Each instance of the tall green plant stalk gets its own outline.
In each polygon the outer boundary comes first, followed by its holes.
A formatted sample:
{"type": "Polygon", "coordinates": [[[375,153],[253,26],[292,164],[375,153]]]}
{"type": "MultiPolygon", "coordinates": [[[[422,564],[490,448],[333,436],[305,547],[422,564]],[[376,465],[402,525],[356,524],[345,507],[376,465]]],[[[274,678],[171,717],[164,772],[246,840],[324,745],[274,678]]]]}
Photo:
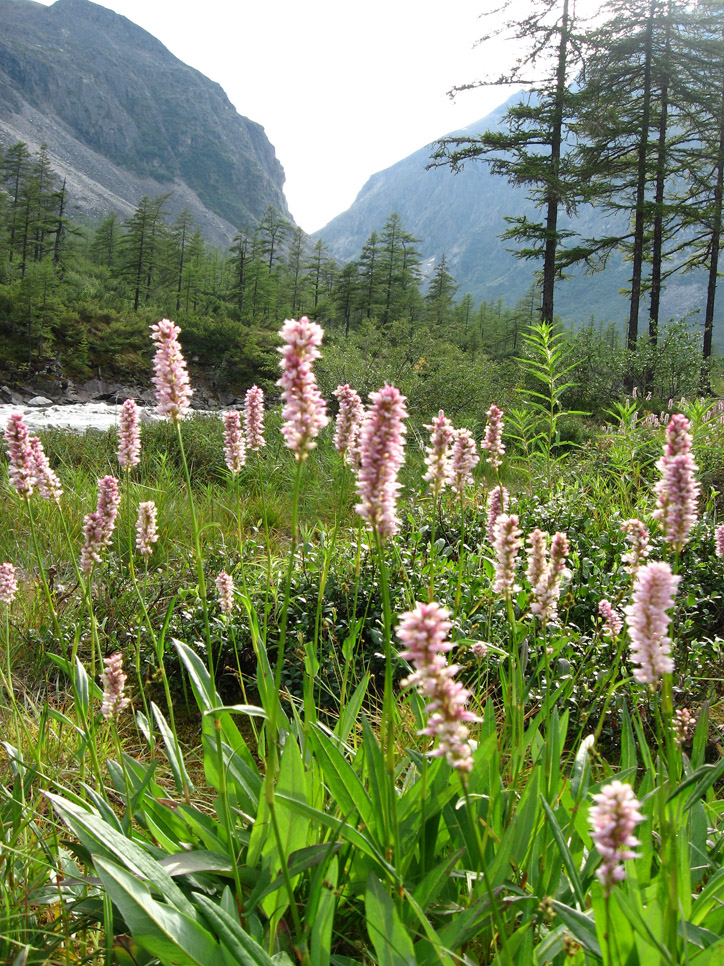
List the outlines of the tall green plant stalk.
{"type": "Polygon", "coordinates": [[[477,816],[472,807],[468,786],[465,776],[461,772],[460,779],[467,812],[473,832],[473,837],[476,845],[478,864],[478,876],[482,878],[485,891],[487,895],[492,917],[499,936],[503,958],[507,966],[516,966],[507,941],[507,932],[505,923],[502,919],[494,891],[492,887],[484,856],[484,850],[478,826],[477,816]]]}
{"type": "Polygon", "coordinates": [[[259,453],[257,458],[258,474],[258,484],[261,504],[262,506],[262,521],[264,530],[267,571],[265,585],[263,626],[262,635],[263,644],[266,645],[267,638],[269,603],[269,592],[272,574],[271,543],[270,538],[268,518],[268,511],[266,499],[266,489],[264,485],[262,471],[261,455],[259,453]]]}
{"type": "Polygon", "coordinates": [[[434,601],[435,572],[436,558],[436,541],[437,509],[434,488],[431,497],[431,534],[429,560],[430,576],[428,588],[428,602],[434,601]]]}
{"type": "Polygon", "coordinates": [[[524,754],[524,732],[525,728],[523,696],[523,679],[521,666],[517,627],[513,602],[511,594],[506,594],[506,611],[508,620],[510,645],[509,650],[509,692],[510,698],[506,713],[506,720],[510,717],[509,731],[511,739],[511,754],[514,777],[522,766],[524,754]]]}
{"type": "MultiPolygon", "coordinates": [[[[301,484],[303,461],[297,459],[296,464],[292,505],[291,538],[285,588],[280,619],[280,625],[274,681],[274,693],[269,696],[271,706],[265,709],[268,715],[268,739],[266,743],[266,754],[264,784],[265,801],[269,814],[279,856],[284,884],[294,921],[295,932],[298,940],[302,935],[302,929],[291,880],[288,869],[288,858],[281,835],[276,814],[275,795],[275,785],[279,762],[278,736],[281,682],[285,652],[289,605],[298,537],[298,508],[301,484]]],[[[270,935],[270,952],[273,951],[274,936],[270,935]]]]}
{"type": "Polygon", "coordinates": [[[391,638],[392,634],[392,613],[388,571],[384,543],[378,531],[374,532],[376,557],[379,571],[383,613],[383,638],[385,667],[382,714],[380,733],[381,743],[390,790],[389,800],[391,813],[391,831],[392,840],[390,846],[395,858],[395,867],[400,869],[400,851],[395,784],[395,747],[394,743],[395,707],[393,688],[393,663],[391,638]]]}
{"type": "MultiPolygon", "coordinates": [[[[353,599],[351,626],[353,633],[356,640],[357,611],[361,568],[361,555],[363,524],[362,518],[358,517],[355,563],[355,579],[353,599]]],[[[340,708],[345,707],[349,675],[353,660],[356,641],[355,639],[348,647],[345,643],[344,656],[345,661],[340,692],[340,708]]]]}
{"type": "Polygon", "coordinates": [[[174,420],[174,424],[181,456],[188,497],[188,502],[192,525],[192,534],[194,545],[194,556],[200,597],[202,604],[204,627],[208,656],[209,669],[212,685],[215,690],[215,666],[208,611],[208,604],[206,583],[205,579],[198,521],[189,469],[184,446],[180,423],[178,420],[174,420]]]}
{"type": "Polygon", "coordinates": [[[5,660],[6,667],[3,684],[4,684],[11,710],[16,737],[16,746],[20,751],[21,745],[20,723],[22,719],[18,709],[13,682],[12,655],[10,632],[10,627],[9,606],[4,604],[3,608],[4,612],[5,660]]]}
{"type": "Polygon", "coordinates": [[[39,546],[35,519],[30,498],[25,496],[25,503],[30,524],[31,537],[40,575],[43,591],[48,607],[54,630],[64,657],[68,657],[64,638],[60,626],[57,613],[48,582],[45,568],[39,546]]]}
{"type": "MultiPolygon", "coordinates": [[[[657,801],[661,846],[662,896],[664,943],[672,956],[674,962],[678,962],[678,927],[679,910],[678,887],[677,830],[672,817],[676,807],[675,802],[668,802],[669,794],[675,786],[677,776],[676,763],[673,759],[673,737],[671,716],[664,710],[663,717],[658,704],[655,700],[655,714],[657,738],[659,753],[656,760],[659,772],[658,778],[657,801]]],[[[671,674],[665,674],[662,688],[666,691],[666,679],[669,679],[669,693],[671,689],[671,674]]],[[[667,697],[662,694],[662,706],[666,707],[667,697]]]]}
{"type": "Polygon", "coordinates": [[[462,583],[465,559],[466,519],[463,490],[461,488],[460,495],[460,538],[458,560],[458,571],[454,603],[454,617],[456,618],[459,610],[462,591],[462,583]]]}

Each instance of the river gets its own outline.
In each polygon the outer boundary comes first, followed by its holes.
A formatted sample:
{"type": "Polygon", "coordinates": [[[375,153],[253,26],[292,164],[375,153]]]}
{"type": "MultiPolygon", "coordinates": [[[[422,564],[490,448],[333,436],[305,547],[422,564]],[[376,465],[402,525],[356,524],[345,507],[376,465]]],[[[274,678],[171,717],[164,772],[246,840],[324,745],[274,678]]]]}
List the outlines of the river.
{"type": "MultiPolygon", "coordinates": [[[[20,413],[23,417],[25,424],[33,431],[55,428],[82,432],[88,429],[106,430],[118,425],[119,413],[121,405],[106,403],[93,402],[78,404],[38,406],[0,404],[0,431],[4,431],[11,413],[20,413]]],[[[159,420],[154,407],[139,407],[142,419],[159,420]]],[[[192,411],[202,415],[212,415],[210,411],[192,411]]]]}

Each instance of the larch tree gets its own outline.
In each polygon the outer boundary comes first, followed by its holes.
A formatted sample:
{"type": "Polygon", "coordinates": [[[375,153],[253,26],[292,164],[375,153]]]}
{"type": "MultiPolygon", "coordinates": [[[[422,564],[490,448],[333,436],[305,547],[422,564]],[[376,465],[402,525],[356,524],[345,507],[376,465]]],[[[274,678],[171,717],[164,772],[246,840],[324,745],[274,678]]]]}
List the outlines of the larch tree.
{"type": "Polygon", "coordinates": [[[499,129],[470,136],[452,136],[438,141],[430,166],[448,166],[457,174],[470,161],[485,161],[493,172],[507,178],[512,184],[524,188],[541,213],[539,220],[522,217],[508,218],[510,225],[503,237],[515,241],[517,257],[541,262],[541,319],[551,324],[554,316],[554,290],[559,271],[558,258],[560,249],[574,233],[558,226],[561,210],[572,210],[578,191],[578,173],[566,148],[572,121],[576,113],[577,92],[571,84],[581,70],[581,42],[574,0],[531,0],[528,16],[508,22],[496,35],[481,38],[487,42],[500,34],[524,46],[524,52],[509,73],[456,87],[450,94],[483,86],[525,87],[527,95],[507,108],[499,129]]]}

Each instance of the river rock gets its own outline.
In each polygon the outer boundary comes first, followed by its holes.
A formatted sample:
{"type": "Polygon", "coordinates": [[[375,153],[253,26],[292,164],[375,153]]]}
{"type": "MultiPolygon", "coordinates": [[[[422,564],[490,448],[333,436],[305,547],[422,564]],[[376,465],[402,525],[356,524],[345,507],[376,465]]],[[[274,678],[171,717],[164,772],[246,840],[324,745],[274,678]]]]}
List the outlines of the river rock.
{"type": "Polygon", "coordinates": [[[0,386],[0,402],[13,405],[23,405],[23,401],[22,397],[15,393],[6,386],[0,386]]]}
{"type": "Polygon", "coordinates": [[[26,402],[26,405],[32,407],[43,407],[50,406],[54,405],[53,401],[45,396],[38,395],[33,397],[26,402]]]}

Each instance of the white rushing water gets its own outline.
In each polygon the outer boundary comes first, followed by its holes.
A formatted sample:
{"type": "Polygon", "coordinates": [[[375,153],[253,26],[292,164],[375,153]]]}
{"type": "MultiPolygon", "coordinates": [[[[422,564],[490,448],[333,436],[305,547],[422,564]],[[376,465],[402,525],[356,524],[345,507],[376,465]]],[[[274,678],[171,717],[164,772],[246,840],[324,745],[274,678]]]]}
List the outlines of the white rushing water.
{"type": "MultiPolygon", "coordinates": [[[[0,431],[4,431],[11,413],[21,413],[26,426],[34,431],[52,428],[65,429],[82,432],[88,429],[106,430],[118,425],[120,405],[96,402],[79,404],[38,406],[0,404],[0,431]]],[[[154,407],[138,407],[143,420],[159,420],[154,407]]],[[[211,415],[209,412],[194,411],[201,415],[211,415]]]]}
{"type": "Polygon", "coordinates": [[[84,404],[38,406],[16,405],[6,404],[0,405],[0,428],[4,429],[11,414],[20,412],[26,425],[33,430],[56,428],[69,429],[80,432],[90,428],[104,430],[117,425],[120,405],[104,403],[82,403],[84,404]]]}

